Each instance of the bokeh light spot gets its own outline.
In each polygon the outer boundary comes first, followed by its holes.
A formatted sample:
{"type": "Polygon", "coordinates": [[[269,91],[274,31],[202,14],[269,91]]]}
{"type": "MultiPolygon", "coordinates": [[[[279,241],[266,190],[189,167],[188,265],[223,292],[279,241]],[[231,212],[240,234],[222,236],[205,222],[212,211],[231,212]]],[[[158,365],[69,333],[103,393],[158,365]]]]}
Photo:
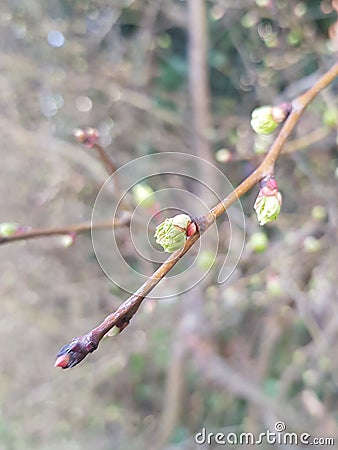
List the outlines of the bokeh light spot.
{"type": "Polygon", "coordinates": [[[53,30],[49,32],[47,38],[49,45],[58,48],[63,46],[65,42],[65,39],[63,35],[60,31],[54,30],[53,30]]]}

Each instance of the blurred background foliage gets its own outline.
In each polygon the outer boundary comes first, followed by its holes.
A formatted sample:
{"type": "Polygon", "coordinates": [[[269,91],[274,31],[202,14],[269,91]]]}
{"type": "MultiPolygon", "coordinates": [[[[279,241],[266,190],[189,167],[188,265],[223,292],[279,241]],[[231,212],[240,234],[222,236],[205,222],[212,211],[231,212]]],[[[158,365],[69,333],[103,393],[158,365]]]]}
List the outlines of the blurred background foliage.
{"type": "MultiPolygon", "coordinates": [[[[315,436],[336,435],[338,395],[337,340],[338,336],[337,207],[337,84],[333,84],[310,105],[278,162],[277,175],[284,202],[279,222],[260,229],[252,210],[257,189],[243,197],[247,236],[242,258],[230,280],[220,286],[216,281],[229,240],[229,229],[224,218],[219,224],[220,252],[208,275],[196,289],[165,301],[148,300],[126,331],[119,337],[106,341],[81,366],[65,372],[53,369],[53,358],[62,344],[95,326],[127,296],[110,283],[96,262],[89,236],[81,236],[71,248],[63,248],[61,238],[15,243],[1,247],[0,448],[5,450],[102,449],[195,449],[194,436],[203,427],[211,431],[258,431],[272,428],[277,419],[286,421],[288,431],[308,432],[315,436]]],[[[60,226],[89,220],[97,193],[107,176],[96,157],[73,141],[73,128],[93,125],[99,130],[101,142],[118,165],[155,152],[176,151],[195,154],[191,120],[192,111],[189,75],[189,31],[194,26],[185,0],[80,0],[16,1],[2,0],[0,8],[0,58],[1,222],[12,221],[36,227],[60,226]]],[[[255,136],[249,125],[253,107],[290,100],[305,90],[337,59],[337,1],[321,0],[211,0],[206,2],[208,35],[208,68],[210,92],[211,127],[207,131],[210,160],[236,185],[254,169],[272,140],[255,136]]],[[[128,242],[121,242],[125,258],[134,257],[128,242]]],[[[206,251],[198,256],[203,267],[212,265],[206,251]]],[[[234,227],[232,238],[242,233],[234,227]]]]}

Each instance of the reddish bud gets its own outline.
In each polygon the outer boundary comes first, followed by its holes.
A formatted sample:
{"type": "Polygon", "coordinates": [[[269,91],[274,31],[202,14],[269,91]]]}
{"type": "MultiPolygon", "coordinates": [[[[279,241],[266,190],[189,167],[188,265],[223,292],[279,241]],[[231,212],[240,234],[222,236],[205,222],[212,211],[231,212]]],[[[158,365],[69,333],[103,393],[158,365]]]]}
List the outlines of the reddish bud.
{"type": "Polygon", "coordinates": [[[90,334],[88,335],[80,336],[75,338],[68,344],[62,347],[57,355],[55,363],[55,367],[60,367],[64,369],[73,367],[80,363],[88,354],[96,350],[98,346],[98,340],[93,338],[90,334]]]}
{"type": "Polygon", "coordinates": [[[77,140],[85,145],[89,148],[93,148],[98,142],[99,136],[98,130],[97,130],[93,128],[88,128],[84,129],[74,129],[73,134],[77,140]]]}
{"type": "Polygon", "coordinates": [[[281,208],[282,200],[282,196],[278,190],[278,186],[276,181],[273,175],[269,175],[261,180],[260,185],[261,188],[255,202],[254,206],[257,216],[260,225],[264,225],[272,221],[276,220],[280,212],[281,208]]]}
{"type": "Polygon", "coordinates": [[[197,227],[196,223],[192,221],[187,227],[186,232],[187,237],[193,236],[197,231],[197,227]]]}
{"type": "Polygon", "coordinates": [[[33,229],[29,226],[24,225],[20,225],[17,230],[16,233],[18,235],[23,234],[30,231],[31,230],[33,229]]]}
{"type": "Polygon", "coordinates": [[[68,366],[70,359],[69,354],[66,353],[66,354],[59,356],[56,360],[54,365],[55,367],[66,368],[68,366]]]}
{"type": "Polygon", "coordinates": [[[261,180],[260,183],[261,190],[259,191],[265,196],[270,196],[275,195],[278,190],[278,186],[276,181],[274,177],[269,175],[261,180]]]}
{"type": "Polygon", "coordinates": [[[292,109],[292,104],[290,103],[282,103],[281,105],[272,107],[272,116],[274,120],[278,123],[283,123],[291,111],[292,109]]]}

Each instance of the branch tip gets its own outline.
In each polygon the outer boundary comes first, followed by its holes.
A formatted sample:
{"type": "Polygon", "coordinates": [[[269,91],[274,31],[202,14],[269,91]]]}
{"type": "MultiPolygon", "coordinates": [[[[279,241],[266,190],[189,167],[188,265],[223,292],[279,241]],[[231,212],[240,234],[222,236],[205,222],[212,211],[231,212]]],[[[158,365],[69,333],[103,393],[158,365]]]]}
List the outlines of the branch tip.
{"type": "Polygon", "coordinates": [[[93,148],[98,142],[99,138],[99,133],[97,129],[93,128],[89,128],[83,129],[77,128],[73,130],[73,135],[79,142],[84,144],[85,145],[89,148],[93,148]]]}
{"type": "Polygon", "coordinates": [[[62,347],[58,353],[56,359],[54,366],[64,369],[73,367],[80,363],[88,354],[96,350],[98,346],[98,339],[93,340],[93,337],[90,338],[88,334],[86,335],[74,338],[70,343],[62,347]]]}

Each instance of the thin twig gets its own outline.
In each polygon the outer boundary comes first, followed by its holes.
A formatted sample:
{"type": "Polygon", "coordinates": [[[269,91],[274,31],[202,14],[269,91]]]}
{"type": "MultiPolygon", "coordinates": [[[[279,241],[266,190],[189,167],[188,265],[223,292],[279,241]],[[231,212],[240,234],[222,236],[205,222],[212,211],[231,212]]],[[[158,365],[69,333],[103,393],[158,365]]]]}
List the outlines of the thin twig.
{"type": "Polygon", "coordinates": [[[108,154],[106,152],[102,146],[98,144],[94,144],[93,146],[106,169],[109,175],[111,175],[116,172],[117,168],[115,164],[108,154]]]}
{"type": "Polygon", "coordinates": [[[83,144],[87,147],[96,151],[100,160],[107,171],[108,175],[112,177],[112,181],[114,185],[115,191],[114,193],[116,198],[120,203],[121,209],[125,211],[130,211],[129,205],[123,195],[122,197],[117,172],[117,167],[111,158],[99,142],[99,132],[94,128],[88,128],[86,129],[75,129],[73,133],[77,140],[83,144]]]}
{"type": "Polygon", "coordinates": [[[38,238],[55,236],[60,235],[70,235],[74,234],[76,235],[88,232],[92,229],[107,229],[126,226],[130,220],[130,215],[124,217],[119,220],[115,219],[107,221],[99,222],[95,224],[88,222],[61,227],[42,229],[36,229],[14,235],[0,237],[0,245],[16,241],[34,239],[38,238]]]}
{"type": "Polygon", "coordinates": [[[114,175],[112,178],[115,190],[115,197],[119,202],[121,208],[123,212],[130,211],[130,206],[127,201],[125,197],[121,195],[121,190],[119,181],[117,173],[117,167],[105,150],[100,144],[96,143],[92,146],[97,152],[101,161],[105,167],[109,175],[114,175]]]}
{"type": "Polygon", "coordinates": [[[306,135],[293,140],[287,143],[284,148],[282,154],[289,154],[303,149],[322,141],[326,138],[332,134],[333,129],[324,126],[314,130],[310,132],[306,135]]]}
{"type": "Polygon", "coordinates": [[[89,128],[83,129],[77,128],[73,130],[73,134],[77,141],[83,144],[88,148],[93,149],[97,152],[98,156],[109,175],[115,174],[117,168],[115,164],[108,154],[104,149],[99,143],[99,133],[97,129],[90,127],[89,128]]]}
{"type": "Polygon", "coordinates": [[[264,177],[273,174],[275,164],[282,150],[283,145],[292,132],[304,110],[317,94],[331,83],[338,75],[338,62],[325,74],[305,93],[293,101],[291,111],[265,158],[255,171],[250,175],[232,192],[228,196],[205,215],[198,219],[199,232],[187,239],[185,246],[171,255],[137,291],[130,297],[113,313],[106,318],[102,323],[85,335],[73,339],[71,343],[64,346],[59,353],[55,365],[63,368],[74,367],[90,353],[96,350],[101,340],[113,327],[117,327],[121,332],[127,326],[145,298],[188,251],[208,228],[215,222],[216,218],[222,214],[234,203],[264,177]]]}

